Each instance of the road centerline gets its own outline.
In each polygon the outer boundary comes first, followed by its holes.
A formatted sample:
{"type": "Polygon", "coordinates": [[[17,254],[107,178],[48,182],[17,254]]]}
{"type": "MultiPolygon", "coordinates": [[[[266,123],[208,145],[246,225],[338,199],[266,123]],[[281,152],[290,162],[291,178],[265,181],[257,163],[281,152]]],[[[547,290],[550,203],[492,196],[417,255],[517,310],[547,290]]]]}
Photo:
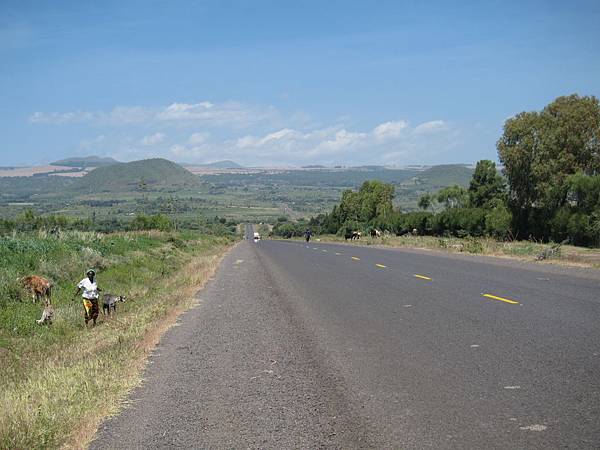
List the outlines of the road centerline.
{"type": "Polygon", "coordinates": [[[418,274],[414,274],[414,277],[421,279],[427,280],[428,281],[432,281],[432,278],[422,275],[418,274]]]}
{"type": "Polygon", "coordinates": [[[511,304],[519,304],[519,302],[514,300],[509,299],[497,296],[487,293],[482,293],[481,295],[484,297],[500,301],[511,304]]]}

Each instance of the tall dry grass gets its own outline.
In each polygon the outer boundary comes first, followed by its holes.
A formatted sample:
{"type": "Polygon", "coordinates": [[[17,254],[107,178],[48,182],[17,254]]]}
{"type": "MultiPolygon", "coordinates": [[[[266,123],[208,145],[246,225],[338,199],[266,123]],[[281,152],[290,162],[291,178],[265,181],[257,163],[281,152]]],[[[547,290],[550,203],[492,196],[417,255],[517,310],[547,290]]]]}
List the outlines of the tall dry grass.
{"type": "MultiPolygon", "coordinates": [[[[355,245],[378,245],[392,247],[436,250],[454,253],[476,254],[512,258],[531,261],[535,261],[538,255],[553,245],[549,244],[527,240],[520,240],[501,241],[487,237],[468,237],[464,238],[452,237],[417,236],[408,234],[401,236],[383,236],[379,238],[374,238],[367,236],[355,241],[347,241],[342,237],[331,235],[325,235],[317,237],[323,242],[344,243],[355,245]]],[[[545,262],[596,268],[600,268],[600,250],[587,248],[564,245],[557,253],[548,258],[545,262]]]]}
{"type": "Polygon", "coordinates": [[[45,236],[17,236],[0,251],[0,261],[8,258],[14,265],[0,268],[0,292],[7,297],[0,304],[0,449],[41,448],[84,448],[89,441],[102,417],[117,411],[119,402],[138,381],[145,357],[163,331],[173,322],[179,313],[194,303],[194,293],[214,272],[220,258],[231,241],[225,238],[157,233],[121,233],[117,235],[83,234],[63,237],[56,242],[45,236]],[[129,301],[120,305],[117,316],[100,322],[95,328],[83,328],[81,300],[71,301],[73,286],[82,277],[83,267],[95,265],[103,267],[98,274],[99,284],[107,290],[127,295],[129,301]],[[58,286],[52,300],[57,314],[52,326],[37,326],[34,321],[41,311],[40,305],[34,305],[15,288],[13,280],[30,271],[53,277],[58,286]]]}

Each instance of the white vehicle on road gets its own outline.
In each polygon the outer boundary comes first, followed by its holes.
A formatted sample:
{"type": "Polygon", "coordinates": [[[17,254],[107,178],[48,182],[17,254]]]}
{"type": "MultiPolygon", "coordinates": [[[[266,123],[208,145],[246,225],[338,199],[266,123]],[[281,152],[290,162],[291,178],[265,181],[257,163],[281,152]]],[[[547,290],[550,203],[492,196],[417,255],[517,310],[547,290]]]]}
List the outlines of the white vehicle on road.
{"type": "Polygon", "coordinates": [[[261,239],[260,234],[258,232],[254,232],[254,241],[257,242],[261,239]]]}

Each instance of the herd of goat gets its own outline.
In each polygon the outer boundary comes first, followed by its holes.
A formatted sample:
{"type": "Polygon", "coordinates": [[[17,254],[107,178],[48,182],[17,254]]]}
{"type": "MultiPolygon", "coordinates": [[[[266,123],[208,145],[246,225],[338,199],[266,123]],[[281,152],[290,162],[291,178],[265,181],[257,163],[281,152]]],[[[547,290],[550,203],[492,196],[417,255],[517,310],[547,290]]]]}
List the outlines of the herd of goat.
{"type": "MultiPolygon", "coordinates": [[[[347,231],[344,235],[345,240],[359,240],[362,236],[362,232],[354,230],[355,231],[347,231]]],[[[388,236],[390,235],[389,231],[382,231],[376,228],[371,228],[369,232],[370,236],[374,238],[378,238],[384,236],[384,235],[388,236]]],[[[414,228],[410,234],[414,235],[418,235],[418,230],[414,228]]]]}
{"type": "MultiPolygon", "coordinates": [[[[35,275],[31,275],[19,279],[22,286],[32,297],[34,303],[43,301],[44,307],[41,318],[35,321],[40,325],[45,324],[52,324],[54,316],[54,311],[51,300],[52,289],[53,285],[49,280],[43,277],[35,275]]],[[[103,299],[102,314],[110,316],[111,312],[116,313],[116,303],[119,301],[124,302],[124,297],[110,294],[104,294],[103,299]]],[[[539,254],[536,259],[539,260],[547,259],[559,252],[562,246],[568,243],[568,239],[555,245],[539,254]]],[[[347,231],[343,237],[347,240],[359,240],[362,236],[361,231],[347,231]]],[[[370,232],[371,237],[381,237],[383,233],[380,230],[373,228],[370,232]]],[[[412,234],[416,235],[418,230],[414,229],[412,234]]]]}
{"type": "MultiPolygon", "coordinates": [[[[30,294],[34,303],[43,301],[44,307],[41,318],[35,322],[40,325],[47,324],[51,325],[54,318],[54,309],[51,301],[51,297],[53,284],[47,279],[43,277],[35,275],[19,278],[20,283],[24,290],[30,294]]],[[[112,314],[116,313],[116,306],[117,302],[125,302],[125,296],[118,296],[111,294],[103,294],[102,314],[110,316],[112,314]]]]}

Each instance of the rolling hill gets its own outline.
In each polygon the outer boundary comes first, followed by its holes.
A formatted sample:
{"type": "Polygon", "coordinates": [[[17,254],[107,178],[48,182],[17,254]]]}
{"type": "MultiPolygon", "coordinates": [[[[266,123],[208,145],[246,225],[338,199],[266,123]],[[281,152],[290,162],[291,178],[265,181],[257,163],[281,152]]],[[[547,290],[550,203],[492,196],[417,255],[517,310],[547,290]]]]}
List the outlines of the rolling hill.
{"type": "Polygon", "coordinates": [[[462,164],[447,164],[445,165],[438,165],[430,167],[422,171],[416,173],[413,179],[418,180],[421,184],[426,185],[428,190],[433,191],[452,185],[459,185],[467,188],[474,171],[474,169],[462,164]]]}
{"type": "Polygon", "coordinates": [[[198,177],[172,161],[160,158],[150,159],[116,164],[97,168],[78,180],[72,185],[71,190],[83,193],[116,192],[131,192],[141,189],[141,182],[145,183],[145,189],[152,191],[167,189],[195,187],[201,185],[198,177]]]}
{"type": "Polygon", "coordinates": [[[218,161],[200,165],[203,167],[221,169],[240,169],[244,168],[244,167],[233,161],[229,160],[225,160],[221,161],[218,161]]]}
{"type": "Polygon", "coordinates": [[[101,167],[105,166],[119,163],[119,161],[109,157],[88,156],[86,157],[73,157],[60,160],[51,163],[51,165],[57,166],[70,167],[79,167],[83,168],[88,167],[101,167]]]}

